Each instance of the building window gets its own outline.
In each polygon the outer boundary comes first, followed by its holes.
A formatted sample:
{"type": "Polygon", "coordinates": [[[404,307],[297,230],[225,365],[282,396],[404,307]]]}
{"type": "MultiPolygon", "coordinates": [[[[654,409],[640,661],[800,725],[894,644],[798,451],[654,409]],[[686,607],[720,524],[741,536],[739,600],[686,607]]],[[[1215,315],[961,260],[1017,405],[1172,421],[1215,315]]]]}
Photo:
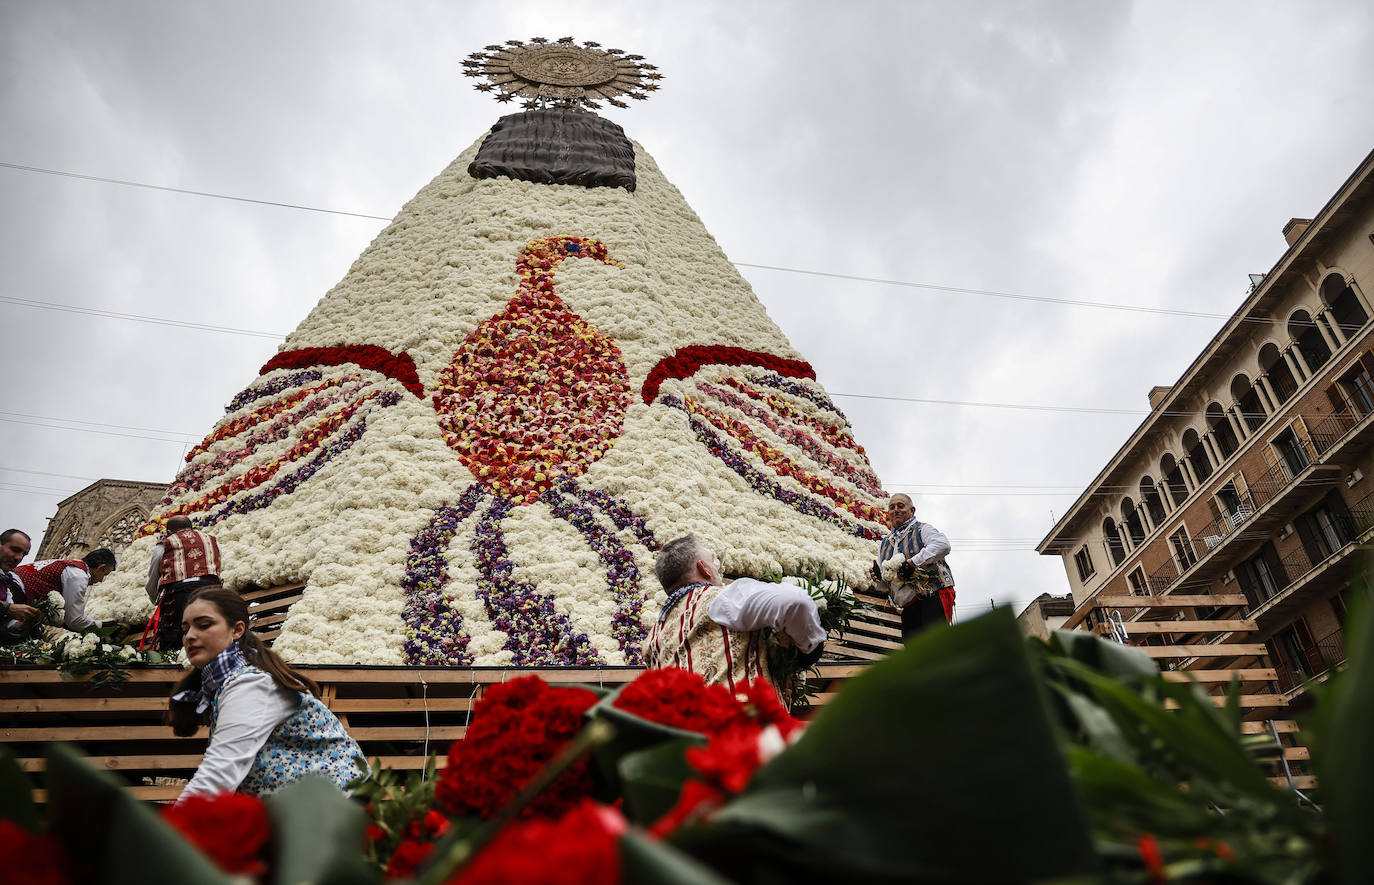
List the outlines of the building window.
{"type": "Polygon", "coordinates": [[[1294,522],[1304,549],[1314,566],[1352,541],[1355,536],[1355,526],[1348,509],[1340,494],[1333,489],[1315,508],[1300,516],[1294,522]]]}
{"type": "Polygon", "coordinates": [[[1374,381],[1367,367],[1359,362],[1338,379],[1348,407],[1360,417],[1367,415],[1374,410],[1374,381]]]}
{"type": "Polygon", "coordinates": [[[1291,428],[1285,430],[1276,436],[1272,442],[1288,472],[1287,479],[1291,479],[1301,473],[1310,465],[1310,461],[1305,450],[1291,428]]]}
{"type": "Polygon", "coordinates": [[[1306,311],[1300,310],[1293,314],[1287,325],[1288,331],[1296,343],[1299,351],[1309,370],[1315,372],[1331,358],[1331,351],[1317,325],[1306,311]]]}
{"type": "Polygon", "coordinates": [[[1095,573],[1095,568],[1088,547],[1085,545],[1075,553],[1074,558],[1075,563],[1081,583],[1086,583],[1095,573]]]}
{"type": "Polygon", "coordinates": [[[1115,522],[1111,517],[1107,517],[1103,523],[1102,528],[1108,552],[1113,565],[1119,565],[1124,561],[1125,555],[1124,545],[1121,539],[1115,522]]]}
{"type": "Polygon", "coordinates": [[[1166,453],[1161,459],[1160,465],[1165,484],[1174,505],[1179,506],[1185,502],[1188,496],[1188,490],[1183,475],[1181,466],[1175,459],[1172,453],[1166,453]]]}
{"type": "Polygon", "coordinates": [[[1326,279],[1322,286],[1322,295],[1330,309],[1330,314],[1346,338],[1350,337],[1367,322],[1368,316],[1353,289],[1339,274],[1333,274],[1326,279]]]}
{"type": "Polygon", "coordinates": [[[1180,576],[1196,563],[1196,556],[1187,532],[1186,527],[1180,527],[1178,531],[1172,534],[1169,539],[1173,554],[1174,560],[1180,576]]]}
{"type": "Polygon", "coordinates": [[[1206,409],[1206,418],[1209,430],[1224,459],[1229,457],[1238,449],[1238,442],[1234,429],[1226,416],[1223,407],[1218,403],[1214,402],[1206,409]]]}
{"type": "Polygon", "coordinates": [[[1128,534],[1131,545],[1136,546],[1145,541],[1146,531],[1139,510],[1132,498],[1128,497],[1123,500],[1121,507],[1121,515],[1128,534]]]}
{"type": "Polygon", "coordinates": [[[1289,583],[1281,561],[1272,542],[1266,542],[1257,554],[1237,566],[1235,573],[1252,609],[1272,598],[1289,583]]]}
{"type": "Polygon", "coordinates": [[[1287,401],[1297,391],[1297,385],[1280,349],[1274,343],[1268,343],[1261,350],[1259,356],[1259,364],[1263,372],[1279,401],[1278,405],[1287,401]]]}
{"type": "Polygon", "coordinates": [[[1166,512],[1162,498],[1152,478],[1148,476],[1142,479],[1139,486],[1142,502],[1154,527],[1159,527],[1166,518],[1166,512]]]}
{"type": "Polygon", "coordinates": [[[1128,574],[1128,581],[1132,595],[1141,596],[1146,596],[1150,595],[1147,581],[1142,567],[1137,567],[1128,574]]]}
{"type": "Polygon", "coordinates": [[[1194,429],[1190,428],[1184,432],[1182,441],[1186,452],[1186,458],[1190,465],[1198,482],[1202,484],[1213,472],[1214,468],[1207,453],[1205,445],[1194,429]]]}

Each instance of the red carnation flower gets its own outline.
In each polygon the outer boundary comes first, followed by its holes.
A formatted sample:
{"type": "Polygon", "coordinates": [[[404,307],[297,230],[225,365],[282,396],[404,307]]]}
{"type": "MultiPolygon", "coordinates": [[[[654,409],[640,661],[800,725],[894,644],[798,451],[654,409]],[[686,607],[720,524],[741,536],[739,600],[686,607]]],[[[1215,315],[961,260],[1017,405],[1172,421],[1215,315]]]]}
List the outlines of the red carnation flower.
{"type": "Polygon", "coordinates": [[[9,820],[0,820],[0,871],[4,871],[5,881],[14,885],[65,885],[69,882],[59,844],[50,834],[30,832],[9,820]]]}
{"type": "Polygon", "coordinates": [[[489,845],[478,853],[447,885],[532,885],[555,882],[565,885],[613,885],[621,880],[618,842],[628,825],[617,810],[585,799],[556,821],[543,819],[518,821],[502,830],[489,845]]]}
{"type": "MultiPolygon", "coordinates": [[[[434,789],[437,802],[451,816],[476,815],[487,818],[505,804],[549,763],[583,727],[583,714],[597,701],[594,693],[579,688],[553,688],[532,675],[492,688],[474,710],[474,719],[463,740],[452,744],[447,765],[434,789]]],[[[523,815],[558,816],[591,792],[592,784],[587,758],[578,761],[524,810],[523,815]]]]}
{"type": "Polygon", "coordinates": [[[419,868],[429,857],[433,852],[436,845],[432,842],[422,842],[407,839],[398,845],[389,862],[386,871],[387,879],[399,879],[413,877],[419,868]]]}
{"type": "Polygon", "coordinates": [[[192,795],[163,810],[163,818],[226,872],[256,876],[267,872],[263,853],[272,834],[265,804],[254,795],[227,792],[211,796],[192,795]]]}
{"type": "Polygon", "coordinates": [[[647,671],[622,689],[615,702],[616,707],[656,723],[709,735],[719,734],[736,725],[750,722],[748,711],[723,685],[707,685],[701,675],[674,667],[647,671]]]}

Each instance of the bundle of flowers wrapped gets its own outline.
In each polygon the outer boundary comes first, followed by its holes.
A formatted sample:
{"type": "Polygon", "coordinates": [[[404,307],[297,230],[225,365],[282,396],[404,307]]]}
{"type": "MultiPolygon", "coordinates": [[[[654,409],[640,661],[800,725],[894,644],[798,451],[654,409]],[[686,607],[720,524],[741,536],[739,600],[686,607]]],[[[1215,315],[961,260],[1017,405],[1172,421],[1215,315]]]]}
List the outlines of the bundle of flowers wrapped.
{"type": "Polygon", "coordinates": [[[1272,782],[1262,760],[1276,750],[1244,735],[1239,717],[1191,685],[1164,680],[1145,655],[1083,633],[1063,634],[1028,647],[1005,611],[922,636],[850,682],[805,726],[788,716],[771,688],[759,682],[731,692],[680,671],[649,671],[615,693],[524,678],[492,690],[476,707],[467,737],[451,747],[446,768],[399,775],[377,767],[352,787],[352,801],[325,781],[304,779],[262,800],[233,794],[190,800],[159,816],[61,746],[48,754],[48,826],[24,797],[23,774],[0,758],[0,865],[16,881],[51,883],[112,881],[376,883],[705,883],[779,881],[1366,882],[1367,751],[1374,659],[1361,640],[1352,647],[1351,665],[1322,691],[1323,714],[1310,731],[1323,787],[1306,801],[1272,782]],[[95,838],[91,821],[118,821],[118,838],[95,838]]]}

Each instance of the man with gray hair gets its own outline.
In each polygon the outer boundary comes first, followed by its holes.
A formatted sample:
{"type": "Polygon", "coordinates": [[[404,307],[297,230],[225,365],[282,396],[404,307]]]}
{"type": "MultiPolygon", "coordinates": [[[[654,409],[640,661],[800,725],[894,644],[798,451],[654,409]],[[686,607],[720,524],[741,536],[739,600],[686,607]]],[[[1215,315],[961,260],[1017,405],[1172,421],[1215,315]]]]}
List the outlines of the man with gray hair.
{"type": "Polygon", "coordinates": [[[695,536],[689,535],[667,543],[659,554],[654,571],[669,596],[642,644],[645,667],[676,667],[699,673],[708,684],[724,684],[733,692],[761,675],[777,688],[777,682],[767,663],[765,628],[775,629],[803,653],[799,663],[806,668],[820,658],[826,634],[820,623],[817,606],[805,590],[789,584],[777,584],[742,578],[726,583],[721,577],[714,554],[704,548],[695,536]]]}
{"type": "Polygon", "coordinates": [[[880,543],[878,558],[871,567],[875,586],[888,594],[889,599],[901,615],[902,633],[904,640],[929,627],[948,624],[952,618],[955,601],[954,583],[951,571],[945,560],[951,548],[948,538],[933,526],[916,519],[912,500],[907,494],[897,493],[890,496],[887,513],[891,533],[880,543]]]}

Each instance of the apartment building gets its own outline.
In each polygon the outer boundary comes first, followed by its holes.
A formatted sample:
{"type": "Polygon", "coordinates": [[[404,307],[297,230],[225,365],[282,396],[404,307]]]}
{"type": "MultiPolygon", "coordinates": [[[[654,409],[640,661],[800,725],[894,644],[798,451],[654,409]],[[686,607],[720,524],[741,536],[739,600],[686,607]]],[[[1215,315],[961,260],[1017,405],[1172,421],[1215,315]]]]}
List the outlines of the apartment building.
{"type": "Polygon", "coordinates": [[[1065,626],[1093,630],[1140,647],[1181,679],[1196,678],[1219,694],[1234,673],[1242,678],[1242,705],[1251,731],[1270,730],[1267,720],[1285,720],[1289,706],[1301,706],[1310,685],[1344,663],[1343,622],[1355,572],[1365,565],[1365,547],[1374,533],[1374,196],[1374,160],[1371,153],[1313,219],[1293,219],[1282,229],[1289,247],[1267,275],[1254,277],[1245,300],[1174,385],[1150,391],[1151,412],[1036,549],[1063,558],[1075,607],[1065,626]]]}

